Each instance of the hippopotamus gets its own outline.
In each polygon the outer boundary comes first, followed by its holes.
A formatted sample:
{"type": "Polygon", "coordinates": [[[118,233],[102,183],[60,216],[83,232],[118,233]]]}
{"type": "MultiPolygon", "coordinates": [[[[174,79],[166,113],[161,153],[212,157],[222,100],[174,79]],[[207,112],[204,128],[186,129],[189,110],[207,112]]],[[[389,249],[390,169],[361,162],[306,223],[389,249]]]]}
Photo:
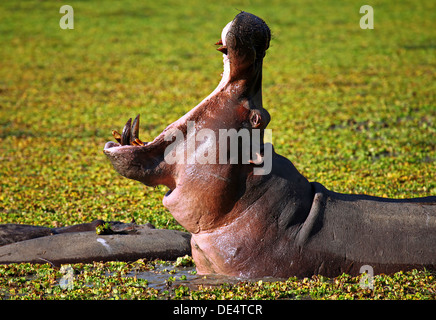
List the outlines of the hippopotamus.
{"type": "Polygon", "coordinates": [[[169,188],[163,199],[163,203],[173,216],[191,235],[191,250],[198,274],[210,274],[214,273],[243,278],[276,277],[305,277],[317,274],[332,277],[345,273],[358,276],[362,267],[371,267],[374,273],[390,273],[418,268],[434,269],[436,265],[436,196],[410,199],[390,199],[365,195],[342,194],[328,190],[320,183],[308,181],[288,159],[276,153],[272,144],[265,139],[271,117],[262,104],[262,73],[263,61],[271,39],[270,29],[260,17],[241,11],[222,31],[218,50],[223,53],[224,70],[217,88],[189,112],[168,126],[151,143],[139,140],[139,116],[128,121],[121,133],[113,131],[116,142],[110,141],[104,147],[104,152],[117,172],[127,178],[136,180],[148,186],[164,185],[169,188]],[[236,147],[240,153],[232,155],[231,134],[222,139],[222,133],[238,133],[236,147]],[[250,135],[249,146],[241,138],[246,134],[250,135]]]}
{"type": "Polygon", "coordinates": [[[190,233],[175,230],[157,229],[149,223],[141,225],[134,223],[123,223],[119,221],[104,221],[99,219],[91,222],[55,228],[20,224],[0,224],[0,264],[21,263],[25,262],[36,263],[50,263],[56,266],[66,263],[84,263],[96,261],[111,261],[115,260],[126,261],[133,261],[139,259],[159,259],[172,260],[190,253],[190,233]],[[99,226],[104,228],[97,230],[99,226]]]}

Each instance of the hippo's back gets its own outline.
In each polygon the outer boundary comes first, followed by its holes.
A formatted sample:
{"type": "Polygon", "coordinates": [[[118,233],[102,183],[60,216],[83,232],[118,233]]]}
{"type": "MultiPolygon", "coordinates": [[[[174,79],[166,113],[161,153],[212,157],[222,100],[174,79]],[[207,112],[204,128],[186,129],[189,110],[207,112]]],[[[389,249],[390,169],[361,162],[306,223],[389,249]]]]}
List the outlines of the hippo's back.
{"type": "Polygon", "coordinates": [[[425,266],[432,269],[436,268],[436,197],[395,200],[361,195],[353,195],[341,194],[329,191],[319,184],[313,184],[316,193],[322,202],[310,235],[305,242],[305,250],[312,252],[323,252],[328,256],[332,257],[332,263],[338,263],[336,258],[342,259],[345,266],[343,272],[358,273],[361,265],[368,265],[374,268],[375,273],[385,273],[392,272],[425,266]]]}

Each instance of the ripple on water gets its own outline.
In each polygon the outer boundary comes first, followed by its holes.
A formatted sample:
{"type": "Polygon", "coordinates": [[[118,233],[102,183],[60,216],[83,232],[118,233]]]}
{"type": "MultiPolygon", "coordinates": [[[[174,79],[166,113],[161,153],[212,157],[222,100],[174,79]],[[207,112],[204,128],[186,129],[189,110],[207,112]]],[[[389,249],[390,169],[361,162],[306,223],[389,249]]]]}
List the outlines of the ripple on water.
{"type": "Polygon", "coordinates": [[[276,279],[271,277],[255,279],[244,279],[215,274],[205,275],[197,275],[195,266],[183,267],[176,267],[172,265],[163,265],[156,265],[155,269],[146,271],[132,272],[128,273],[126,276],[131,277],[135,276],[140,279],[147,279],[149,287],[159,290],[164,290],[168,288],[169,284],[168,281],[171,276],[173,280],[171,285],[183,285],[192,290],[197,290],[200,285],[204,287],[217,287],[223,284],[235,284],[242,281],[256,281],[260,280],[269,281],[278,281],[284,279],[276,279]]]}

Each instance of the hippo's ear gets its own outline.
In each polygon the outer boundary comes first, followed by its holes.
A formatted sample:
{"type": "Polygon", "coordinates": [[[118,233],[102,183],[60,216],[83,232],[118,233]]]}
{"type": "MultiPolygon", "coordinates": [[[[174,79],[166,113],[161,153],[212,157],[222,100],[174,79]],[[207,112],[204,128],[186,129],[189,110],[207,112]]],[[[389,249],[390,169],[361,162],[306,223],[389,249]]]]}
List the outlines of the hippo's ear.
{"type": "Polygon", "coordinates": [[[270,121],[270,116],[268,112],[264,109],[263,108],[261,109],[251,109],[250,112],[249,117],[249,121],[251,125],[252,128],[263,129],[267,126],[270,121]]]}
{"type": "Polygon", "coordinates": [[[254,128],[258,128],[260,125],[261,127],[262,119],[262,118],[259,110],[251,110],[250,115],[250,123],[253,129],[254,128]]]}

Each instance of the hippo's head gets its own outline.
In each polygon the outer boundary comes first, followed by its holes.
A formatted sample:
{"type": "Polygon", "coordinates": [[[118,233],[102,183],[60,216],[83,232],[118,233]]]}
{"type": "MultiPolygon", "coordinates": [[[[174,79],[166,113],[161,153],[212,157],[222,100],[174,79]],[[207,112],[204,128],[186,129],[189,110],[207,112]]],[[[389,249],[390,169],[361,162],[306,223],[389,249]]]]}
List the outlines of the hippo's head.
{"type": "Polygon", "coordinates": [[[261,82],[262,78],[262,62],[270,41],[270,30],[263,20],[249,13],[241,12],[223,29],[221,38],[216,44],[221,45],[217,50],[223,53],[224,69],[221,80],[217,88],[199,104],[178,120],[171,124],[151,142],[141,142],[138,136],[139,116],[132,123],[130,118],[121,133],[113,132],[118,143],[112,142],[106,143],[104,151],[117,171],[125,177],[136,180],[150,186],[161,184],[168,186],[170,190],[164,198],[164,204],[184,227],[194,233],[219,224],[234,208],[237,201],[245,191],[247,179],[253,179],[253,169],[262,167],[264,151],[264,130],[270,120],[269,114],[262,106],[261,82]],[[245,154],[250,156],[244,160],[242,146],[245,135],[251,137],[245,148],[245,154]],[[232,154],[232,140],[236,135],[238,154],[232,154]],[[252,144],[251,136],[255,136],[259,139],[252,144]]]}

